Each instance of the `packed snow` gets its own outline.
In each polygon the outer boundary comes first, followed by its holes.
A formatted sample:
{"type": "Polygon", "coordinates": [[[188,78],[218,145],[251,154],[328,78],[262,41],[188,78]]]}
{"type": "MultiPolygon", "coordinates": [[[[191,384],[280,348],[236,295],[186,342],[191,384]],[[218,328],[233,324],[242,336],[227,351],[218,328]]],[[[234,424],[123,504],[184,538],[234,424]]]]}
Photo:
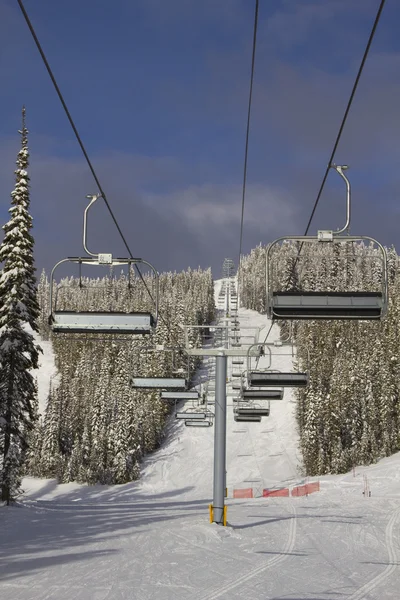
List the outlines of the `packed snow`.
{"type": "MultiPolygon", "coordinates": [[[[372,466],[359,468],[345,475],[319,477],[320,491],[306,496],[233,499],[233,490],[252,488],[254,496],[261,496],[263,489],[293,488],[308,481],[302,476],[295,417],[295,399],[287,388],[283,400],[271,403],[271,415],[258,423],[238,423],[233,420],[232,367],[229,360],[227,447],[228,527],[209,524],[208,505],[212,501],[214,428],[188,428],[171,418],[166,441],[159,450],[145,460],[140,481],[118,486],[84,486],[73,483],[58,485],[56,481],[26,478],[23,483],[25,494],[17,506],[1,508],[0,597],[9,600],[188,600],[239,599],[268,600],[398,600],[399,564],[400,483],[399,454],[387,458],[372,466]]],[[[49,342],[40,342],[45,349],[38,378],[41,411],[43,412],[50,380],[57,375],[49,342]]],[[[250,310],[239,309],[241,327],[261,327],[260,340],[264,339],[270,325],[266,317],[250,310]]],[[[272,369],[292,370],[291,346],[273,347],[272,369]]],[[[268,339],[278,339],[278,328],[274,325],[268,339]]],[[[211,360],[202,365],[212,374],[211,360]]],[[[216,298],[221,283],[216,281],[216,298]]]]}

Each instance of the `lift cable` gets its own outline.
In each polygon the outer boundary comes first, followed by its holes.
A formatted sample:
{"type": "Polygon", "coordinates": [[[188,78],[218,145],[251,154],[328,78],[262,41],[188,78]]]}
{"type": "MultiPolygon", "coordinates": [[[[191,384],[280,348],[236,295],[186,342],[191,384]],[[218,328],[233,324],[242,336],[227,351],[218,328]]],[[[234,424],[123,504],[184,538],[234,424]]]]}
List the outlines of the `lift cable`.
{"type": "MultiPolygon", "coordinates": [[[[90,159],[69,110],[49,64],[32,24],[24,6],[22,0],[17,0],[22,13],[46,68],[70,124],[90,170],[102,197],[123,242],[128,252],[131,259],[135,259],[109,203],[90,159]]],[[[141,280],[145,287],[150,298],[154,303],[154,299],[148,287],[138,266],[135,264],[136,271],[139,275],[141,280]]],[[[168,325],[160,313],[159,316],[169,331],[168,325]]]]}
{"type": "MultiPolygon", "coordinates": [[[[371,32],[363,55],[362,59],[349,99],[331,154],[328,164],[311,213],[304,235],[307,235],[317,207],[321,197],[324,187],[340,141],[348,115],[350,111],[353,101],[369,52],[381,15],[383,8],[385,4],[385,0],[381,0],[371,32]]],[[[296,264],[303,246],[303,241],[300,246],[298,254],[295,263],[296,264]]]]}
{"type": "Polygon", "coordinates": [[[251,69],[248,105],[245,145],[244,162],[243,178],[241,211],[240,234],[238,268],[238,272],[237,293],[239,298],[240,273],[242,250],[244,215],[245,199],[246,195],[247,175],[248,151],[249,143],[250,121],[251,117],[252,99],[253,87],[255,64],[255,60],[257,41],[258,17],[259,7],[259,0],[255,0],[255,11],[254,24],[251,69]]]}

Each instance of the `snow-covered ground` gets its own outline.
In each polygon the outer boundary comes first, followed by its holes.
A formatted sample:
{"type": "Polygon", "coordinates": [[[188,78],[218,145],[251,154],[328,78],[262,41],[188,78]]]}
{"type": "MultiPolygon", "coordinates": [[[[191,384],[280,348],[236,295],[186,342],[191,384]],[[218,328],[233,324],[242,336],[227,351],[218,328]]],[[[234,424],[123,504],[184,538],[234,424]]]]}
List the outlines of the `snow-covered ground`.
{"type": "MultiPolygon", "coordinates": [[[[228,397],[227,459],[228,527],[208,523],[208,506],[212,498],[213,428],[186,428],[182,422],[171,421],[167,440],[161,449],[145,460],[141,481],[120,486],[83,486],[76,484],[57,485],[55,481],[28,479],[23,481],[27,496],[19,506],[0,510],[0,597],[9,600],[209,600],[213,599],[294,600],[399,600],[400,457],[396,455],[346,475],[319,477],[321,491],[305,497],[232,499],[233,489],[252,488],[257,496],[265,488],[291,487],[304,482],[300,469],[292,393],[286,389],[284,400],[271,403],[271,416],[260,423],[237,423],[233,421],[232,396],[228,397]]],[[[261,340],[269,328],[266,318],[252,311],[240,309],[241,326],[262,326],[261,340]]],[[[274,348],[273,368],[292,369],[288,347],[274,348]]],[[[274,326],[269,339],[277,339],[278,333],[274,326]]]]}

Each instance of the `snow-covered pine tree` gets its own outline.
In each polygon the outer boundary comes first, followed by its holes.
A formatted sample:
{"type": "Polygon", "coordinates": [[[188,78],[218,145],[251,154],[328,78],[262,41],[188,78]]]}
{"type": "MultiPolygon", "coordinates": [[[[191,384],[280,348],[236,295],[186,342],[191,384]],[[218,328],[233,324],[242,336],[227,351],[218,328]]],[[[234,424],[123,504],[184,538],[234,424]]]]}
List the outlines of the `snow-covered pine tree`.
{"type": "Polygon", "coordinates": [[[30,371],[38,367],[38,354],[41,348],[35,344],[31,330],[36,331],[39,308],[36,296],[36,284],[33,251],[34,240],[30,233],[32,226],[32,218],[30,214],[29,177],[26,169],[29,163],[28,132],[25,123],[25,107],[22,111],[21,149],[17,156],[16,182],[12,197],[10,212],[11,218],[4,227],[4,238],[0,246],[0,262],[4,264],[0,276],[0,473],[1,499],[9,504],[18,492],[20,485],[21,470],[27,448],[27,438],[35,418],[35,404],[36,388],[34,379],[30,371]]]}

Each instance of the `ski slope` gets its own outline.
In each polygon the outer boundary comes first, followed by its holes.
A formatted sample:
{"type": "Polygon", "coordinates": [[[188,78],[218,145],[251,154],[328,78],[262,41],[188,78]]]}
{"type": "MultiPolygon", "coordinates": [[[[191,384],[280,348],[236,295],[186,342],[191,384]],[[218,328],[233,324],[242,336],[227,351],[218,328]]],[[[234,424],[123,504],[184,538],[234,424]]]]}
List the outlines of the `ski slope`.
{"type": "MultiPolygon", "coordinates": [[[[210,600],[220,598],[224,600],[387,600],[399,598],[400,459],[397,455],[343,476],[319,477],[321,491],[305,497],[232,499],[233,489],[252,488],[258,496],[264,488],[292,487],[305,482],[301,474],[292,394],[286,389],[283,401],[271,402],[271,415],[258,423],[237,423],[233,420],[232,397],[228,397],[227,452],[228,527],[208,523],[208,505],[212,499],[213,428],[195,429],[171,419],[165,445],[144,461],[141,481],[119,486],[84,486],[72,483],[61,485],[52,480],[24,479],[25,497],[18,507],[1,508],[0,597],[9,600],[210,600]]],[[[242,308],[238,313],[241,326],[261,326],[261,340],[270,326],[266,317],[242,308]]],[[[274,348],[273,368],[291,370],[291,358],[286,347],[274,348]]],[[[275,325],[268,339],[276,339],[279,334],[275,325]]],[[[229,360],[228,375],[231,380],[232,368],[229,360]]],[[[205,361],[204,369],[213,367],[205,361]]],[[[216,281],[216,297],[220,283],[216,281]]]]}

